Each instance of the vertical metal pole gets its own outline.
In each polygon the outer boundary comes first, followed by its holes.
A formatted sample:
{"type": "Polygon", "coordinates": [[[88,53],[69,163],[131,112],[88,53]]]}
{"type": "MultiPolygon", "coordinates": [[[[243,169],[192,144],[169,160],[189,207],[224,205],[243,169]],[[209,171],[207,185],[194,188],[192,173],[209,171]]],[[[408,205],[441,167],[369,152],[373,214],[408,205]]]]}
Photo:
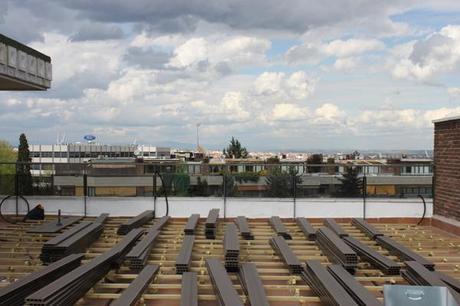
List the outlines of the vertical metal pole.
{"type": "Polygon", "coordinates": [[[87,175],[86,172],[83,176],[83,183],[84,207],[84,215],[86,218],[87,212],[87,193],[88,189],[87,182],[87,175]]]}
{"type": "Polygon", "coordinates": [[[363,189],[362,193],[363,197],[363,219],[366,219],[366,204],[367,186],[367,179],[365,175],[364,175],[362,180],[364,181],[362,183],[363,189]]]}
{"type": "Polygon", "coordinates": [[[296,176],[295,173],[292,177],[293,183],[292,181],[293,189],[293,217],[295,220],[296,216],[296,186],[297,188],[296,184],[297,184],[296,176]]]}
{"type": "Polygon", "coordinates": [[[156,209],[157,197],[156,189],[157,185],[156,187],[157,177],[157,173],[155,172],[153,176],[152,189],[152,195],[154,199],[154,213],[156,213],[156,209]]]}
{"type": "Polygon", "coordinates": [[[223,174],[223,196],[224,212],[224,221],[226,218],[226,208],[227,200],[226,202],[227,194],[227,181],[226,176],[227,175],[223,174]]]}
{"type": "Polygon", "coordinates": [[[62,225],[61,214],[61,209],[58,209],[58,216],[57,225],[62,225]]]}
{"type": "Polygon", "coordinates": [[[18,164],[16,161],[15,182],[15,196],[16,212],[16,216],[18,216],[19,205],[18,200],[19,202],[19,179],[18,168],[18,164]]]}

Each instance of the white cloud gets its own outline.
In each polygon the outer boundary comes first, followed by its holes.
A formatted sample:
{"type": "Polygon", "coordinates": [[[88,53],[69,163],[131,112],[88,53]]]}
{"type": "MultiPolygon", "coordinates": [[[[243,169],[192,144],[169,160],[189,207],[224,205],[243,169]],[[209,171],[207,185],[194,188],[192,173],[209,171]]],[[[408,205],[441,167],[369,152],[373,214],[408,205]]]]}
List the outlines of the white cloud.
{"type": "Polygon", "coordinates": [[[447,89],[448,93],[451,97],[460,97],[460,88],[458,87],[452,87],[447,89]]]}
{"type": "Polygon", "coordinates": [[[303,71],[298,71],[288,75],[284,73],[269,72],[265,72],[258,76],[254,83],[254,87],[255,93],[259,95],[272,96],[282,99],[287,99],[302,100],[312,95],[314,92],[317,80],[309,76],[303,71]]]}
{"type": "Polygon", "coordinates": [[[334,68],[338,70],[349,70],[353,68],[357,65],[357,60],[354,58],[349,57],[345,58],[338,58],[334,63],[334,68]]]}
{"type": "Polygon", "coordinates": [[[275,105],[271,114],[266,120],[283,121],[289,121],[304,120],[309,117],[310,113],[307,107],[302,107],[294,104],[288,103],[281,103],[275,105]]]}
{"type": "Polygon", "coordinates": [[[255,92],[260,95],[267,95],[274,94],[278,93],[281,89],[281,83],[285,75],[284,73],[266,72],[264,72],[255,80],[254,84],[255,92]]]}
{"type": "Polygon", "coordinates": [[[376,39],[352,39],[344,40],[339,39],[328,42],[318,42],[314,43],[308,42],[301,45],[297,45],[292,47],[286,52],[285,57],[288,63],[295,64],[303,63],[310,64],[315,64],[328,57],[345,58],[362,55],[371,52],[382,50],[385,46],[382,42],[376,39]]]}
{"type": "Polygon", "coordinates": [[[439,32],[433,33],[424,39],[409,43],[404,44],[396,47],[396,50],[392,52],[393,58],[390,58],[388,65],[394,77],[402,79],[407,79],[424,80],[429,79],[438,74],[444,72],[448,72],[457,68],[460,63],[460,26],[450,25],[442,28],[439,32]]]}
{"type": "Polygon", "coordinates": [[[330,42],[326,44],[321,47],[326,54],[332,55],[338,57],[346,57],[358,55],[363,54],[368,52],[380,50],[384,48],[384,44],[380,41],[375,39],[349,39],[347,40],[335,40],[330,42]]]}
{"type": "Polygon", "coordinates": [[[227,70],[231,70],[249,65],[258,65],[263,64],[266,60],[265,53],[270,47],[270,41],[256,37],[240,36],[223,37],[218,36],[192,38],[175,48],[173,56],[170,61],[169,66],[176,68],[184,68],[195,65],[209,65],[217,69],[221,69],[224,64],[227,70]]]}

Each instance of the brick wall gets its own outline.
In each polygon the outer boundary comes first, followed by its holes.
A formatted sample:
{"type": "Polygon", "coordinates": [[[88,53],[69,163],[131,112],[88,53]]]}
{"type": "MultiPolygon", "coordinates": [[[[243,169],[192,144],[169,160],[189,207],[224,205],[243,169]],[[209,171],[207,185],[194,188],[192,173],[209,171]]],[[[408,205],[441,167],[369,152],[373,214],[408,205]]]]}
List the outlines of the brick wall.
{"type": "Polygon", "coordinates": [[[435,194],[434,201],[434,214],[441,215],[453,219],[460,220],[460,118],[456,119],[435,122],[434,149],[434,166],[435,164],[434,175],[435,194]]]}

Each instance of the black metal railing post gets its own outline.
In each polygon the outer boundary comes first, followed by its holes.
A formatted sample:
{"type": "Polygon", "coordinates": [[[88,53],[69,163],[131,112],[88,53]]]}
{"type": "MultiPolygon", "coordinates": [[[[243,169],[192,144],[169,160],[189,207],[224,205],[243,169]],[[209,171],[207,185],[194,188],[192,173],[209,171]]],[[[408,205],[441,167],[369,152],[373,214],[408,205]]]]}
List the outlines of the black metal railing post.
{"type": "Polygon", "coordinates": [[[224,217],[224,221],[226,218],[226,213],[227,195],[227,178],[225,174],[223,174],[223,195],[224,217]]]}
{"type": "Polygon", "coordinates": [[[154,172],[152,184],[152,194],[154,201],[154,212],[156,213],[157,195],[157,172],[154,172]]]}
{"type": "Polygon", "coordinates": [[[15,200],[16,216],[20,215],[19,214],[19,179],[18,168],[18,164],[16,161],[15,168],[15,200]]]}
{"type": "Polygon", "coordinates": [[[362,187],[363,205],[363,219],[366,219],[366,205],[367,187],[367,177],[364,175],[362,179],[362,187]]]}
{"type": "Polygon", "coordinates": [[[294,220],[296,217],[296,207],[297,189],[297,178],[296,174],[293,174],[292,177],[293,195],[293,214],[294,220]]]}
{"type": "Polygon", "coordinates": [[[83,174],[83,187],[84,205],[84,216],[88,215],[87,214],[87,198],[88,194],[87,177],[87,173],[83,174]]]}

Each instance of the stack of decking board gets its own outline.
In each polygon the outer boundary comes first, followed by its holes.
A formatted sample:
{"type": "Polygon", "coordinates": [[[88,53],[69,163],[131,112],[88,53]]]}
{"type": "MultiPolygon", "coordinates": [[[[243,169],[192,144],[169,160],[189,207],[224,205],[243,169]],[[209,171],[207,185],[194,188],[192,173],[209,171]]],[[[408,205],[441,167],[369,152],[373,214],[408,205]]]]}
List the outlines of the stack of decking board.
{"type": "Polygon", "coordinates": [[[341,238],[346,237],[350,236],[349,235],[334,219],[330,218],[326,218],[323,223],[324,225],[325,226],[331,230],[338,236],[341,238]]]}
{"type": "Polygon", "coordinates": [[[211,209],[208,215],[205,225],[205,235],[207,239],[215,239],[216,237],[217,228],[217,224],[219,216],[219,209],[211,209]]]}
{"type": "Polygon", "coordinates": [[[176,273],[178,274],[182,274],[189,271],[192,258],[192,253],[195,237],[194,235],[185,235],[182,244],[181,249],[176,259],[175,267],[176,269],[176,273]]]}
{"type": "Polygon", "coordinates": [[[304,234],[307,239],[311,241],[315,241],[316,239],[316,231],[307,219],[303,217],[298,217],[297,219],[296,217],[296,222],[304,234]]]}
{"type": "Polygon", "coordinates": [[[84,254],[72,254],[45,267],[24,277],[9,285],[0,289],[0,305],[16,306],[17,305],[24,305],[24,300],[27,296],[40,289],[73,270],[77,268],[80,264],[84,254]]]}
{"type": "Polygon", "coordinates": [[[128,260],[129,264],[129,268],[133,271],[140,271],[146,266],[151,250],[154,246],[161,232],[155,227],[151,227],[143,239],[136,244],[126,256],[126,260],[128,260]]]}
{"type": "Polygon", "coordinates": [[[287,240],[291,240],[292,238],[290,234],[288,232],[286,228],[282,222],[279,216],[272,216],[269,220],[271,226],[278,236],[280,236],[287,240]]]}
{"type": "Polygon", "coordinates": [[[283,260],[292,274],[300,274],[302,270],[302,267],[300,262],[291,249],[288,245],[284,238],[280,236],[269,239],[270,244],[275,251],[283,260]]]}
{"type": "Polygon", "coordinates": [[[246,240],[254,240],[254,237],[251,231],[246,217],[244,216],[238,216],[236,220],[236,223],[240,232],[241,236],[246,240]]]}
{"type": "Polygon", "coordinates": [[[206,264],[209,276],[213,285],[214,291],[218,299],[219,305],[226,306],[244,306],[244,304],[234,287],[230,278],[225,269],[219,260],[215,258],[206,259],[206,264]]]}
{"type": "Polygon", "coordinates": [[[118,235],[125,235],[133,229],[136,228],[140,227],[145,224],[147,223],[154,218],[154,211],[152,210],[148,210],[130,219],[126,222],[120,225],[117,232],[118,235]]]}
{"type": "Polygon", "coordinates": [[[371,225],[363,219],[359,218],[353,218],[352,220],[352,224],[358,228],[366,235],[373,240],[374,240],[379,236],[384,236],[384,234],[371,225]]]}
{"type": "Polygon", "coordinates": [[[358,257],[356,253],[338,236],[330,229],[325,227],[318,229],[316,242],[325,255],[329,258],[330,261],[337,264],[341,264],[346,269],[353,274],[357,266],[358,262],[358,257]]]}
{"type": "Polygon", "coordinates": [[[239,279],[243,286],[245,292],[249,299],[250,305],[263,306],[269,306],[268,299],[261,279],[257,271],[256,264],[249,262],[245,263],[242,263],[239,273],[239,279]]]}
{"type": "Polygon", "coordinates": [[[224,249],[225,267],[228,272],[239,272],[239,254],[240,250],[237,229],[235,224],[227,224],[224,235],[224,249]]]}
{"type": "Polygon", "coordinates": [[[118,267],[122,262],[126,253],[130,250],[137,240],[143,234],[143,229],[132,229],[124,238],[124,239],[108,251],[66,274],[58,279],[30,295],[26,299],[26,305],[70,305],[76,303],[84,294],[107,274],[112,267],[118,267]]]}
{"type": "Polygon", "coordinates": [[[98,239],[102,232],[104,227],[102,223],[96,222],[82,222],[68,230],[44,243],[41,251],[40,258],[44,264],[48,264],[56,261],[70,254],[85,252],[86,248],[91,244],[98,239]]]}
{"type": "Polygon", "coordinates": [[[301,274],[302,279],[305,281],[326,305],[341,306],[357,306],[358,304],[354,300],[347,292],[321,264],[318,260],[307,260],[305,270],[301,274]]]}
{"type": "Polygon", "coordinates": [[[407,261],[415,261],[421,264],[431,271],[434,271],[435,265],[434,263],[426,259],[422,256],[413,251],[401,244],[389,237],[385,236],[376,236],[376,242],[381,246],[387,249],[389,253],[398,257],[402,260],[407,261]]]}
{"type": "Polygon", "coordinates": [[[199,214],[192,214],[188,219],[188,220],[184,228],[184,231],[185,235],[194,235],[200,216],[199,214]]]}
{"type": "Polygon", "coordinates": [[[356,239],[352,237],[344,237],[343,239],[347,245],[348,245],[362,258],[368,262],[373,266],[378,269],[379,269],[388,275],[399,275],[400,271],[400,265],[394,261],[378,252],[365,244],[356,239]]]}
{"type": "Polygon", "coordinates": [[[347,271],[340,265],[331,265],[327,267],[328,271],[335,279],[347,292],[355,301],[358,305],[363,306],[382,306],[382,303],[376,299],[376,297],[361,284],[347,271]]]}

